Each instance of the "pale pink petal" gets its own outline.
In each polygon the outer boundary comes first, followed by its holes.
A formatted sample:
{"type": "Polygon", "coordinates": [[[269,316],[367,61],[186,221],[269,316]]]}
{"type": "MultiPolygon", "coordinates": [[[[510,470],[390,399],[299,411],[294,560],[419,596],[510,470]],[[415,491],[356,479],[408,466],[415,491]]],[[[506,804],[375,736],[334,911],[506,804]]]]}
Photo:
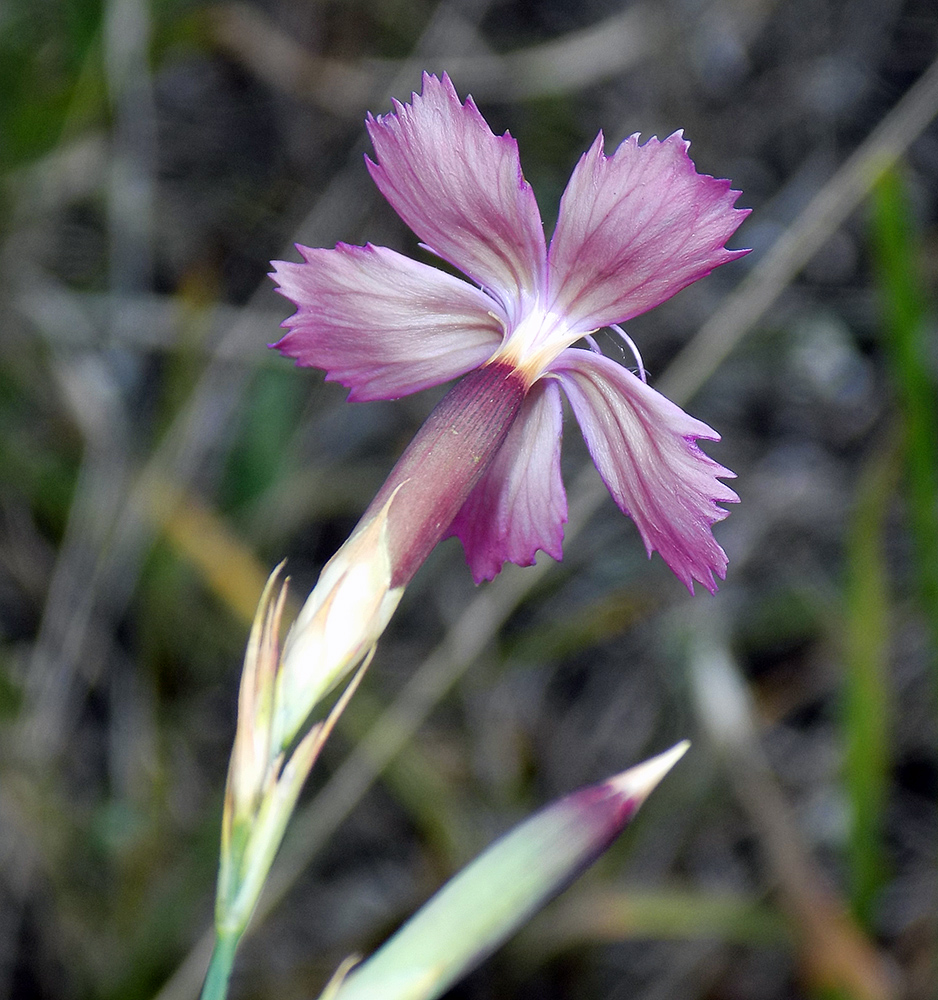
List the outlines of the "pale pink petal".
{"type": "Polygon", "coordinates": [[[749,212],[732,207],[740,193],[731,189],[729,181],[698,174],[687,152],[689,144],[678,132],[663,141],[653,138],[639,146],[637,133],[625,140],[611,157],[604,154],[602,132],[576,166],[562,198],[556,230],[549,250],[549,282],[552,311],[566,315],[585,331],[622,322],[657,305],[719,265],[748,252],[724,249],[724,245],[749,212]]]}
{"type": "Polygon", "coordinates": [[[738,501],[737,495],[719,479],[735,476],[708,456],[697,446],[697,439],[719,440],[719,435],[704,423],[692,417],[617,363],[583,349],[568,348],[555,360],[551,370],[559,376],[580,425],[595,464],[618,506],[635,521],[649,554],[656,550],[692,593],[694,579],[715,592],[714,574],[723,579],[728,559],[712,535],[711,526],[728,515],[718,504],[738,501]]]}
{"type": "Polygon", "coordinates": [[[449,78],[424,74],[422,93],[413,95],[411,104],[394,103],[395,112],[366,121],[379,162],[367,164],[378,187],[408,226],[434,251],[498,297],[511,317],[523,298],[543,288],[546,252],[542,223],[533,191],[522,175],[516,141],[508,135],[495,136],[470,98],[462,105],[449,78]]]}
{"type": "Polygon", "coordinates": [[[350,388],[349,400],[393,399],[450,380],[481,365],[500,344],[505,320],[497,303],[471,284],[383,247],[339,245],[334,249],[314,249],[298,246],[306,263],[273,261],[279,291],[298,306],[297,312],[281,325],[291,330],[273,346],[302,365],[326,369],[328,380],[337,381],[350,388]]]}
{"type": "Polygon", "coordinates": [[[566,497],[560,473],[562,410],[558,388],[554,380],[543,380],[532,388],[505,441],[453,522],[450,534],[460,537],[466,552],[466,557],[476,583],[495,577],[506,560],[521,566],[533,565],[538,548],[559,561],[562,556],[563,526],[567,519],[566,497]]]}

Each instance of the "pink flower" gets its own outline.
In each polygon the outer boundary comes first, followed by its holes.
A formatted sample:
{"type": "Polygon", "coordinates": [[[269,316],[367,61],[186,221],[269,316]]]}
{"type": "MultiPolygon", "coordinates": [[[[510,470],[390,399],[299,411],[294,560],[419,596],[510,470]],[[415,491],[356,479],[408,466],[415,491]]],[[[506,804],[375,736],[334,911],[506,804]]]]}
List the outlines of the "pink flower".
{"type": "Polygon", "coordinates": [[[349,400],[393,399],[484,368],[499,373],[523,401],[488,463],[472,481],[440,533],[459,536],[476,582],[496,576],[505,560],[530,566],[539,548],[559,560],[568,506],[560,474],[561,388],[567,396],[598,470],[618,506],[635,521],[649,554],[656,550],[692,592],[695,579],[714,592],[714,574],[724,578],[727,559],[711,528],[728,513],[718,505],[739,499],[720,479],[734,476],[700,450],[697,440],[719,440],[718,433],[678,408],[626,368],[600,354],[589,334],[647,311],[725,262],[747,253],[724,246],[749,211],[732,207],[738,195],[727,181],[696,173],[681,133],[640,145],[636,133],[606,157],[601,133],[577,164],[562,198],[557,225],[548,248],[533,191],[522,175],[516,141],[493,134],[471,99],[461,103],[449,78],[424,75],[422,93],[385,116],[366,120],[378,159],[366,164],[377,186],[426,247],[462,271],[475,285],[385,248],[339,244],[333,250],[298,247],[306,263],[273,262],[280,291],[298,306],[276,348],[301,364],[318,367],[350,389],[349,400]]]}

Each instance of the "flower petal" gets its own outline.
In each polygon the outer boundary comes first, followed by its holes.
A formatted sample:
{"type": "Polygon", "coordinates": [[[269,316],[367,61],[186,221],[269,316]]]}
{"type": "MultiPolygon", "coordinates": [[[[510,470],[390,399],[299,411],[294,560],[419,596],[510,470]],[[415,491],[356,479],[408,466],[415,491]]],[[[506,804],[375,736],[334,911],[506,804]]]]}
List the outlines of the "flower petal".
{"type": "Polygon", "coordinates": [[[649,555],[656,549],[692,593],[694,579],[715,592],[714,574],[723,579],[728,559],[712,535],[711,526],[728,515],[717,503],[738,502],[738,496],[718,479],[735,476],[701,451],[696,439],[719,440],[719,435],[704,423],[692,417],[617,363],[583,349],[569,348],[554,363],[551,370],[558,375],[579,422],[592,458],[618,506],[636,522],[649,555]]]}
{"type": "Polygon", "coordinates": [[[481,365],[500,344],[505,321],[496,302],[471,284],[383,247],[338,244],[335,249],[314,249],[298,246],[306,263],[275,261],[273,276],[280,292],[299,306],[296,313],[281,325],[291,330],[273,346],[302,365],[326,369],[328,380],[340,382],[350,389],[349,400],[391,399],[448,381],[481,365]]]}
{"type": "Polygon", "coordinates": [[[476,583],[494,578],[507,560],[522,566],[533,565],[538,548],[559,561],[562,557],[563,526],[567,519],[566,497],[560,473],[562,410],[558,386],[551,379],[535,383],[505,441],[453,522],[450,534],[459,537],[465,549],[467,560],[476,583]]]}
{"type": "Polygon", "coordinates": [[[730,189],[730,182],[697,173],[687,151],[689,144],[679,131],[662,142],[653,137],[640,146],[637,133],[625,140],[611,157],[604,154],[602,132],[577,164],[562,198],[557,225],[549,251],[549,275],[551,310],[566,314],[586,331],[624,321],[655,306],[720,265],[749,251],[724,249],[724,244],[749,213],[732,207],[740,193],[730,189]]]}
{"type": "Polygon", "coordinates": [[[509,315],[522,298],[543,289],[546,255],[543,227],[533,191],[522,175],[516,141],[508,135],[495,136],[470,98],[462,105],[447,74],[440,79],[424,73],[422,94],[414,94],[410,105],[394,102],[395,112],[379,117],[368,116],[367,125],[379,162],[366,161],[375,183],[408,226],[434,251],[499,298],[509,315]]]}

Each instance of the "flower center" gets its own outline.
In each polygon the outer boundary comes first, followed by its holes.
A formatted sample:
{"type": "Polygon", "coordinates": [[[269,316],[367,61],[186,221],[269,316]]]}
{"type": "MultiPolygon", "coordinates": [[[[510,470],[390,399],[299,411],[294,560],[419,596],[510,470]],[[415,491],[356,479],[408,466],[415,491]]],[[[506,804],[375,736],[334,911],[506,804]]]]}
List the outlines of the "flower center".
{"type": "Polygon", "coordinates": [[[496,362],[510,365],[521,374],[527,387],[533,385],[549,368],[554,359],[563,351],[585,335],[583,330],[571,328],[566,316],[535,306],[524,313],[519,323],[510,330],[500,346],[489,360],[488,365],[496,362]]]}

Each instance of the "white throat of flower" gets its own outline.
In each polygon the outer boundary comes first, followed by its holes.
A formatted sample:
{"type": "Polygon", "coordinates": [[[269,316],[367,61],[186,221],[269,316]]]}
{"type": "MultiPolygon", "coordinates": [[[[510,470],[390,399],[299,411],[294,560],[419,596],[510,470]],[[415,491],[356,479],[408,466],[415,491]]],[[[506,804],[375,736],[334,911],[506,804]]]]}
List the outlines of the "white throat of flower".
{"type": "Polygon", "coordinates": [[[538,380],[561,352],[592,332],[570,326],[567,316],[536,306],[525,311],[517,325],[507,330],[504,340],[488,362],[508,364],[523,375],[529,386],[538,380]]]}

